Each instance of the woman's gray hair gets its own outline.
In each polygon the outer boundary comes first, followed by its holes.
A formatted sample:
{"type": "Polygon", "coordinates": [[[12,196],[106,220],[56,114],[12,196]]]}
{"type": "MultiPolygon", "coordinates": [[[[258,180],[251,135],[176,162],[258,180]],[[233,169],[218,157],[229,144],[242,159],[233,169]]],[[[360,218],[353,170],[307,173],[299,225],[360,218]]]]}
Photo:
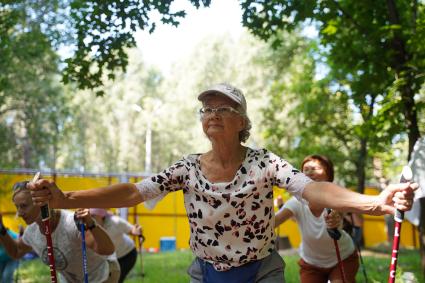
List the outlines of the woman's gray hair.
{"type": "Polygon", "coordinates": [[[28,181],[22,181],[14,184],[12,190],[12,201],[17,193],[25,191],[25,192],[29,192],[31,191],[27,188],[27,184],[30,182],[28,181]]]}
{"type": "Polygon", "coordinates": [[[252,124],[247,114],[244,110],[239,104],[236,109],[238,110],[240,114],[245,120],[245,128],[239,132],[239,141],[242,142],[246,142],[250,135],[250,129],[252,128],[252,124]]]}

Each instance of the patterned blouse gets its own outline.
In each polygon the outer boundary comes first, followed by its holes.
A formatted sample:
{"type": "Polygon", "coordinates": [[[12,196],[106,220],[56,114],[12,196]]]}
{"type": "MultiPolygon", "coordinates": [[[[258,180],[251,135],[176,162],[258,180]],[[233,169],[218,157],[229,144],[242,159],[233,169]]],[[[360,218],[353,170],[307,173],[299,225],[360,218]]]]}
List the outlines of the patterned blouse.
{"type": "Polygon", "coordinates": [[[183,190],[185,206],[190,226],[190,247],[196,256],[213,264],[214,268],[219,271],[227,270],[268,256],[274,248],[274,221],[273,198],[273,186],[285,188],[293,195],[300,200],[305,186],[312,180],[293,167],[286,161],[265,149],[255,150],[248,148],[245,159],[238,170],[233,180],[227,183],[211,183],[202,173],[200,163],[200,154],[189,155],[162,172],[136,184],[140,192],[147,200],[157,198],[174,191],[183,190]]]}

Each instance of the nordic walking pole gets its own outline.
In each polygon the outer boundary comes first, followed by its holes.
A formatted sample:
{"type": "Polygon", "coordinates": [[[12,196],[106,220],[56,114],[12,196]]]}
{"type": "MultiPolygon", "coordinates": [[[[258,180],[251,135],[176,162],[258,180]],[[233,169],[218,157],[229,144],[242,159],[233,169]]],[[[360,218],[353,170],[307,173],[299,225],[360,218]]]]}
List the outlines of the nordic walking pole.
{"type": "Polygon", "coordinates": [[[74,214],[74,221],[76,225],[78,230],[81,234],[82,244],[82,263],[84,279],[84,283],[88,283],[88,279],[87,262],[87,256],[86,239],[85,230],[86,232],[86,227],[84,222],[83,219],[77,217],[76,211],[74,214]]]}
{"type": "MultiPolygon", "coordinates": [[[[47,251],[48,255],[49,263],[51,278],[51,282],[53,283],[57,283],[56,269],[55,264],[53,245],[51,234],[50,217],[50,213],[48,204],[46,204],[41,207],[41,212],[42,222],[44,226],[44,233],[46,238],[47,246],[47,251]]],[[[34,177],[32,181],[32,182],[36,182],[39,178],[40,176],[40,172],[37,172],[34,177]]]]}
{"type": "MultiPolygon", "coordinates": [[[[18,283],[19,279],[19,271],[21,260],[19,259],[17,263],[17,267],[16,272],[15,281],[13,282],[18,283]]],[[[19,235],[19,239],[22,238],[24,231],[24,229],[22,225],[19,225],[18,227],[19,235]]]]}
{"type": "Polygon", "coordinates": [[[139,250],[140,256],[141,273],[142,281],[144,276],[145,276],[144,271],[143,260],[142,256],[143,250],[143,243],[145,239],[145,238],[142,233],[141,235],[138,236],[139,241],[139,245],[140,251],[139,250]]]}
{"type": "Polygon", "coordinates": [[[85,225],[83,221],[82,222],[81,220],[80,225],[82,240],[82,251],[83,267],[84,279],[84,283],[88,283],[88,279],[87,262],[87,251],[86,247],[85,230],[85,225]]]}
{"type": "MultiPolygon", "coordinates": [[[[400,237],[401,229],[401,225],[403,221],[404,217],[404,212],[397,209],[394,218],[395,222],[393,242],[391,259],[390,270],[388,281],[388,283],[393,283],[395,282],[397,262],[398,256],[400,237]]],[[[404,166],[401,174],[400,183],[404,183],[412,181],[413,174],[411,168],[408,166],[404,166]]]]}
{"type": "MultiPolygon", "coordinates": [[[[142,281],[143,281],[143,277],[145,276],[144,272],[143,259],[143,243],[145,239],[144,235],[143,237],[143,232],[140,233],[142,234],[138,235],[139,247],[140,262],[141,272],[142,281]]],[[[140,228],[139,221],[139,217],[136,210],[136,223],[140,228]]],[[[137,209],[137,206],[134,208],[137,209]]]]}
{"type": "MultiPolygon", "coordinates": [[[[357,252],[359,256],[362,272],[364,276],[365,280],[365,283],[368,283],[368,279],[365,266],[364,263],[361,252],[360,244],[357,242],[353,241],[357,250],[357,252]]],[[[354,222],[353,215],[351,212],[350,216],[353,227],[355,227],[354,222]]]]}
{"type": "MultiPolygon", "coordinates": [[[[329,229],[329,227],[327,230],[330,237],[333,239],[334,243],[339,267],[343,283],[346,283],[345,274],[343,265],[340,254],[338,242],[337,241],[341,238],[341,234],[339,230],[336,228],[329,229]]],[[[327,209],[328,214],[330,214],[332,210],[328,208],[327,209]]]]}

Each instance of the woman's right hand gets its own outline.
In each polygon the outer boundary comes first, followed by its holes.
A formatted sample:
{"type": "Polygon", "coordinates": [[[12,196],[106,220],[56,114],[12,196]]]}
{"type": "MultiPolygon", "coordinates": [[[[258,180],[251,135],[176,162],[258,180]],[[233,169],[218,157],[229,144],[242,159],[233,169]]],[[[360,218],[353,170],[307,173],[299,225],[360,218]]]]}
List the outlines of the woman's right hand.
{"type": "Polygon", "coordinates": [[[28,182],[27,186],[31,191],[32,200],[35,205],[42,206],[48,203],[51,208],[63,208],[62,204],[66,198],[64,193],[57,187],[54,181],[50,181],[45,179],[40,179],[35,182],[28,182]]]}
{"type": "Polygon", "coordinates": [[[137,224],[135,225],[134,225],[132,229],[131,234],[137,236],[142,236],[143,232],[143,230],[141,226],[137,224]]]}
{"type": "Polygon", "coordinates": [[[331,212],[326,215],[325,216],[325,221],[328,229],[340,228],[342,222],[342,218],[339,212],[332,210],[331,212]]]}

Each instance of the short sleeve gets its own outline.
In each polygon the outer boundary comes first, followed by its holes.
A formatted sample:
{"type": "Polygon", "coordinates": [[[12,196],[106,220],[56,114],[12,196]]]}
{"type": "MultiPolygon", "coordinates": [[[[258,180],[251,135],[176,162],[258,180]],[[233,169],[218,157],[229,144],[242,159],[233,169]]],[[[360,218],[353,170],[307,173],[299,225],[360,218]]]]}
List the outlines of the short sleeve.
{"type": "Polygon", "coordinates": [[[133,225],[129,223],[129,222],[122,218],[118,216],[112,215],[114,216],[111,216],[116,223],[118,227],[117,228],[118,230],[123,232],[127,234],[132,230],[133,226],[133,225]]]}
{"type": "Polygon", "coordinates": [[[31,240],[32,238],[30,234],[31,234],[29,230],[30,229],[29,227],[31,226],[28,226],[27,229],[25,229],[23,234],[21,238],[24,244],[30,247],[32,247],[32,242],[31,240]]]}
{"type": "Polygon", "coordinates": [[[294,167],[289,163],[285,160],[270,152],[270,158],[269,162],[271,165],[270,169],[273,177],[273,185],[282,188],[287,188],[285,189],[299,200],[299,201],[303,201],[302,196],[305,186],[311,182],[313,182],[311,179],[294,167]]]}
{"type": "Polygon", "coordinates": [[[291,211],[293,213],[295,218],[298,218],[299,212],[300,203],[296,198],[292,197],[284,204],[283,209],[287,209],[291,211]]]}
{"type": "Polygon", "coordinates": [[[185,178],[188,174],[189,169],[186,160],[182,159],[160,173],[145,179],[138,183],[135,184],[138,190],[143,197],[145,201],[149,201],[148,202],[147,208],[153,208],[154,205],[166,195],[170,192],[177,191],[182,189],[185,178]]]}

